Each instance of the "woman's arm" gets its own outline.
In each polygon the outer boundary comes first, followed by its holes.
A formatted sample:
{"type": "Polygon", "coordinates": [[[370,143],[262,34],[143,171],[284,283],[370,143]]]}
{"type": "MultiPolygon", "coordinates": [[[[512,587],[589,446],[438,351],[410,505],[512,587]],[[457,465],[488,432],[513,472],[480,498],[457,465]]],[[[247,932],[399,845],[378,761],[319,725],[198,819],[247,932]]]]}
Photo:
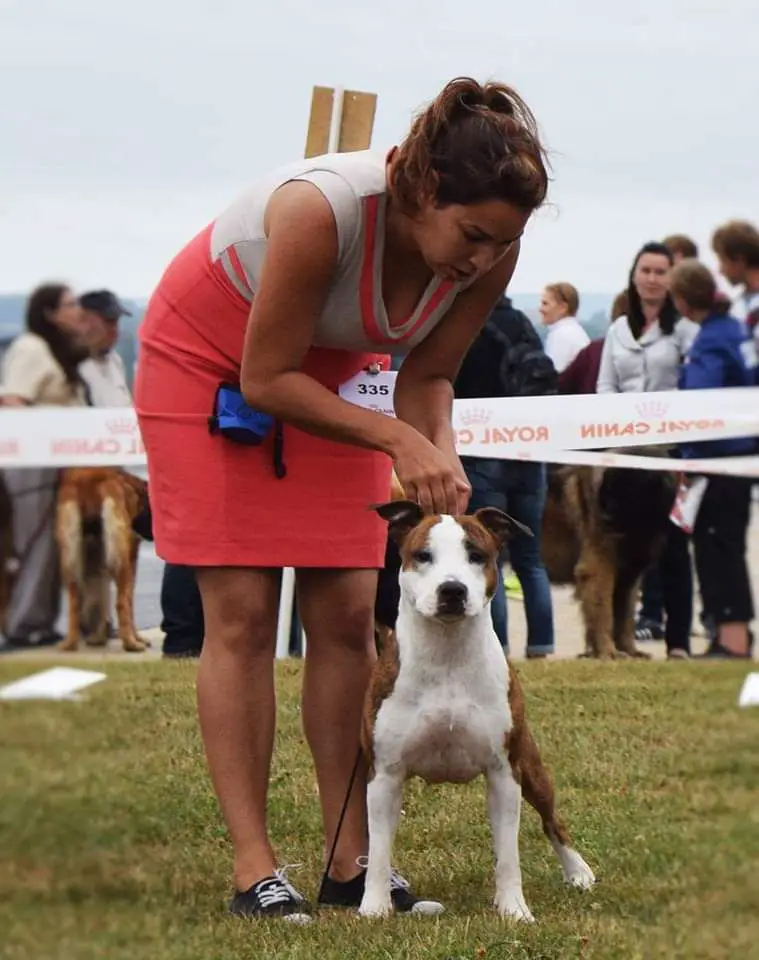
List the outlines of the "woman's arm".
{"type": "Polygon", "coordinates": [[[345,401],[300,370],[313,341],[315,325],[324,307],[337,266],[338,246],[337,229],[330,205],[318,189],[307,182],[292,182],[279,189],[270,200],[266,216],[268,239],[266,260],[249,318],[241,367],[241,389],[246,400],[251,406],[319,436],[383,451],[392,455],[401,431],[393,419],[345,401]]]}
{"type": "Polygon", "coordinates": [[[279,189],[270,200],[265,219],[268,240],[266,260],[249,318],[241,366],[241,391],[250,406],[315,435],[385,452],[391,456],[404,489],[428,512],[459,513],[458,475],[452,464],[406,422],[349,403],[300,370],[313,341],[315,325],[324,308],[335,273],[338,256],[337,228],[330,204],[316,187],[306,182],[292,182],[279,189]]]}
{"type": "Polygon", "coordinates": [[[451,419],[454,395],[453,384],[465,355],[483,327],[493,308],[509,283],[519,256],[518,240],[495,267],[457,297],[451,309],[427,338],[410,351],[399,371],[394,394],[395,410],[399,419],[411,425],[454,462],[458,471],[464,476],[456,451],[451,419]]]}

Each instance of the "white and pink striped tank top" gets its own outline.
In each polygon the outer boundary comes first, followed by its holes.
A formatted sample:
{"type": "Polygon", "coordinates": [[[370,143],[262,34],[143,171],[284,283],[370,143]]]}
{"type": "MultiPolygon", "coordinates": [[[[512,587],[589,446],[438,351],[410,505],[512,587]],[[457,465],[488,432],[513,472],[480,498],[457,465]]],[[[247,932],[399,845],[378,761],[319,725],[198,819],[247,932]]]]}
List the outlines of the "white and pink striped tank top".
{"type": "Polygon", "coordinates": [[[312,183],[320,190],[332,207],[338,232],[338,266],[326,305],[315,329],[314,346],[361,352],[384,352],[403,354],[426,337],[450,308],[463,285],[433,277],[412,314],[401,325],[390,327],[382,296],[382,274],[387,196],[384,156],[370,151],[309,158],[284,167],[259,180],[243,194],[214,222],[211,233],[211,258],[222,266],[229,280],[245,299],[252,301],[260,278],[266,254],[267,242],[264,232],[264,216],[268,201],[275,190],[286,182],[299,179],[312,183]]]}

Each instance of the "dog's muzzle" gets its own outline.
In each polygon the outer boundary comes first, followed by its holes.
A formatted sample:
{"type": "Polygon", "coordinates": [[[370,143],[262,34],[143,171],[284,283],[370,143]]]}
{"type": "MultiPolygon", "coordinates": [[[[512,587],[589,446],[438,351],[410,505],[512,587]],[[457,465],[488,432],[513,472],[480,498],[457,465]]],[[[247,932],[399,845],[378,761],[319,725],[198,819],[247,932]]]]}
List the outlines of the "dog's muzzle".
{"type": "Polygon", "coordinates": [[[467,586],[458,581],[453,580],[442,583],[437,589],[437,606],[436,615],[450,617],[464,616],[468,594],[467,586]]]}

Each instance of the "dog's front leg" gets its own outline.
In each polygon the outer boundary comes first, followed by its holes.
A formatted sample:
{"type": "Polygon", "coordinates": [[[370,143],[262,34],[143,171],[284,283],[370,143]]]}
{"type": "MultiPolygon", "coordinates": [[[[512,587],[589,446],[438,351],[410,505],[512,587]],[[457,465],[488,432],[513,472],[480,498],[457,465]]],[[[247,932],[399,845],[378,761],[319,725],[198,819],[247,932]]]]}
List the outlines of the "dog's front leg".
{"type": "Polygon", "coordinates": [[[534,922],[534,918],[526,904],[523,893],[519,852],[519,835],[521,804],[521,786],[514,778],[508,759],[504,757],[502,762],[487,772],[488,790],[488,802],[496,861],[496,888],[495,905],[500,915],[528,922],[534,922]]]}
{"type": "Polygon", "coordinates": [[[360,915],[368,917],[383,917],[392,913],[391,888],[391,862],[393,842],[401,810],[403,789],[403,778],[380,769],[369,782],[367,788],[367,802],[369,837],[368,861],[364,893],[359,910],[360,915]]]}

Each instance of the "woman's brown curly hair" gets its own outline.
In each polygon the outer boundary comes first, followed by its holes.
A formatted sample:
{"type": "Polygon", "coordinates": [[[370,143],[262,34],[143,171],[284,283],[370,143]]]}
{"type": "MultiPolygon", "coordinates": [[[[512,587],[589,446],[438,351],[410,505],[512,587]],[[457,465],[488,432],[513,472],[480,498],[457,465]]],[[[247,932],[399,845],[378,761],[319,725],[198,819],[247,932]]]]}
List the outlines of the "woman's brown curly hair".
{"type": "Polygon", "coordinates": [[[482,85],[470,78],[458,78],[448,83],[435,100],[414,121],[408,135],[399,148],[390,176],[391,194],[405,211],[414,212],[425,199],[441,206],[456,204],[466,205],[491,200],[504,200],[529,213],[541,206],[546,197],[548,186],[547,158],[533,114],[519,95],[510,87],[494,82],[482,85]]]}

